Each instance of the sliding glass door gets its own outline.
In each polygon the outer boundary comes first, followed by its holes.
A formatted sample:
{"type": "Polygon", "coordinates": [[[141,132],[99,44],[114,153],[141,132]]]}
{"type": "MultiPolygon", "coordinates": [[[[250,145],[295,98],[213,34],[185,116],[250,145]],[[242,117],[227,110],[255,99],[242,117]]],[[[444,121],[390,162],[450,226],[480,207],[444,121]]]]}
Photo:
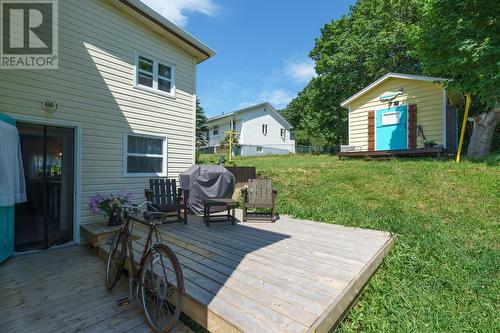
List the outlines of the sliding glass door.
{"type": "Polygon", "coordinates": [[[18,122],[17,126],[19,130],[27,191],[27,202],[16,205],[15,216],[15,251],[22,251],[49,247],[55,244],[63,244],[73,239],[74,186],[74,128],[68,128],[18,122]]]}

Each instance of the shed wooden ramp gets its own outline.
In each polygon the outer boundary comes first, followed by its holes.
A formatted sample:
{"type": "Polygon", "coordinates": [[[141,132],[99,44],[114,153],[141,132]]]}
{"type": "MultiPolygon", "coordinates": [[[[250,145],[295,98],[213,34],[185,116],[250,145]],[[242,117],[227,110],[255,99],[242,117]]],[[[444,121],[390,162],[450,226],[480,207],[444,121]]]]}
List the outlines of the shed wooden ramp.
{"type": "MultiPolygon", "coordinates": [[[[142,312],[135,303],[122,307],[116,306],[116,299],[126,297],[128,290],[128,285],[125,279],[121,280],[111,294],[106,290],[104,282],[104,263],[96,257],[94,252],[87,247],[72,246],[25,255],[17,256],[0,265],[0,332],[35,332],[39,333],[74,332],[128,332],[133,333],[152,332],[145,322],[142,312]]],[[[193,333],[190,329],[180,322],[172,333],[193,333]]]]}
{"type": "MultiPolygon", "coordinates": [[[[182,266],[186,288],[183,307],[185,313],[211,332],[247,332],[251,333],[276,332],[327,332],[336,325],[353,303],[392,245],[393,240],[388,233],[299,220],[283,216],[275,223],[257,223],[219,224],[206,227],[201,217],[189,216],[188,224],[168,224],[160,227],[163,238],[175,252],[182,266]]],[[[146,230],[144,226],[136,224],[134,232],[140,238],[133,243],[138,252],[144,241],[146,230]]],[[[106,256],[106,246],[101,246],[101,255],[106,256]]],[[[237,211],[237,216],[241,221],[241,211],[237,211]]]]}

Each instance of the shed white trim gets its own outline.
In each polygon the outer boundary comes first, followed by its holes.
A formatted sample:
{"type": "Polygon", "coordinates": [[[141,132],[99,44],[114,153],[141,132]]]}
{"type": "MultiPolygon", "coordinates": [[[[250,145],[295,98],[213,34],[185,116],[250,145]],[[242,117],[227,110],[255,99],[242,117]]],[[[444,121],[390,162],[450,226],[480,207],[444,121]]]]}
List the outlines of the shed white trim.
{"type": "Polygon", "coordinates": [[[390,78],[396,78],[416,80],[421,81],[434,82],[438,81],[441,82],[448,81],[449,79],[434,77],[414,75],[397,73],[388,73],[372,83],[347,99],[340,104],[343,107],[345,107],[354,100],[361,96],[373,88],[379,85],[383,82],[390,78]]]}

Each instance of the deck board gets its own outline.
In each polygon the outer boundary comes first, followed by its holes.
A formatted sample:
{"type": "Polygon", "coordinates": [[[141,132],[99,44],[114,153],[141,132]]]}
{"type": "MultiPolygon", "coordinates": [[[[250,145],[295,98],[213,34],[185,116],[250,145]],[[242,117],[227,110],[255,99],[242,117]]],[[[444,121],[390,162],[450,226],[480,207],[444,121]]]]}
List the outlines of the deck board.
{"type": "MultiPolygon", "coordinates": [[[[293,219],[283,215],[276,223],[248,222],[235,225],[220,223],[206,227],[200,216],[189,216],[188,224],[168,224],[160,227],[162,236],[178,257],[183,270],[186,290],[183,311],[211,332],[327,332],[337,323],[359,294],[392,245],[392,238],[390,233],[293,219]]],[[[146,229],[143,225],[136,225],[134,231],[139,238],[133,244],[138,253],[143,246],[146,229]]],[[[241,222],[241,211],[237,211],[237,217],[241,222]]]]}
{"type": "MultiPolygon", "coordinates": [[[[110,294],[104,286],[104,263],[96,256],[95,252],[86,247],[73,246],[17,256],[0,265],[0,332],[39,332],[43,333],[68,332],[134,332],[151,332],[136,302],[122,308],[116,305],[115,300],[128,294],[128,284],[123,278],[110,294]]],[[[181,322],[173,332],[178,333],[193,332],[181,322]]]]}

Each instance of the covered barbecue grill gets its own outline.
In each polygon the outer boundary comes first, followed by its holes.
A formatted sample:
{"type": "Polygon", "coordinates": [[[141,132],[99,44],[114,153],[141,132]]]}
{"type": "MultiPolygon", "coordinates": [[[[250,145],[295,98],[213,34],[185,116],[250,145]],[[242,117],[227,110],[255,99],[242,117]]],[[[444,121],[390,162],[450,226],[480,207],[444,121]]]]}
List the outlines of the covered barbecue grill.
{"type": "MultiPolygon", "coordinates": [[[[191,212],[198,214],[203,214],[204,207],[203,202],[205,199],[226,198],[231,198],[235,189],[235,178],[233,174],[221,165],[193,165],[193,166],[180,175],[180,186],[187,197],[188,207],[191,212]]],[[[220,211],[224,210],[226,207],[221,207],[220,211]]]]}

